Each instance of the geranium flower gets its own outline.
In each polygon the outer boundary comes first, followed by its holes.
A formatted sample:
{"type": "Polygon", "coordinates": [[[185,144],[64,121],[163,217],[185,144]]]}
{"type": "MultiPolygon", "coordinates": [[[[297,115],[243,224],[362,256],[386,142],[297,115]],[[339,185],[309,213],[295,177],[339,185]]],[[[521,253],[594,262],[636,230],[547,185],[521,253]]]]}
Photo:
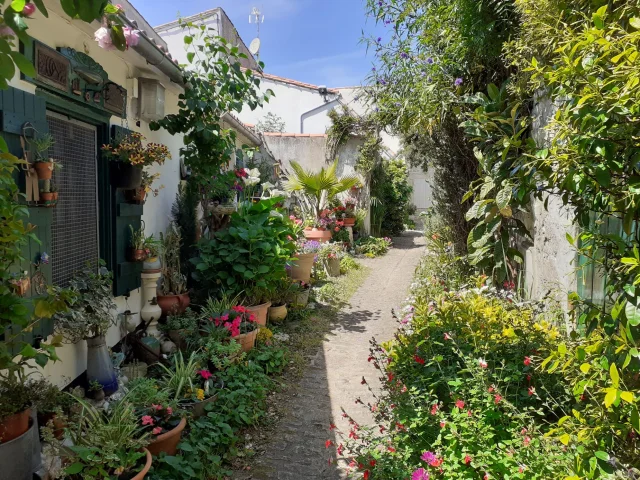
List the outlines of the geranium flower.
{"type": "Polygon", "coordinates": [[[203,379],[207,380],[212,377],[212,373],[205,369],[202,370],[201,369],[198,373],[203,379]]]}
{"type": "Polygon", "coordinates": [[[440,424],[440,428],[445,428],[446,424],[444,421],[441,421],[440,424]]]}
{"type": "Polygon", "coordinates": [[[482,358],[479,358],[478,362],[480,367],[484,369],[486,369],[488,366],[487,362],[482,358]]]}
{"type": "Polygon", "coordinates": [[[146,415],[142,417],[141,421],[142,425],[154,425],[154,421],[152,417],[148,415],[146,415]]]}
{"type": "Polygon", "coordinates": [[[535,387],[531,386],[528,389],[528,395],[531,396],[535,395],[536,391],[535,393],[535,387]]]}
{"type": "Polygon", "coordinates": [[[166,411],[168,415],[172,415],[173,413],[173,411],[172,407],[168,407],[167,406],[166,411]]]}
{"type": "Polygon", "coordinates": [[[162,410],[163,407],[160,405],[152,404],[151,406],[154,410],[158,411],[162,410]]]}
{"type": "Polygon", "coordinates": [[[242,306],[236,306],[232,307],[232,310],[238,313],[244,313],[246,312],[246,308],[242,306]]]}
{"type": "Polygon", "coordinates": [[[459,399],[459,400],[456,401],[455,406],[460,409],[463,409],[465,405],[465,403],[464,401],[459,399]]]}
{"type": "Polygon", "coordinates": [[[523,362],[525,366],[529,366],[531,364],[531,360],[530,357],[527,356],[525,357],[523,362]]]}
{"type": "Polygon", "coordinates": [[[531,440],[531,438],[527,436],[525,436],[524,439],[524,446],[528,446],[530,444],[531,440]]]}
{"type": "Polygon", "coordinates": [[[251,322],[255,322],[257,320],[255,315],[254,314],[250,314],[248,320],[251,322]]]}
{"type": "Polygon", "coordinates": [[[423,468],[419,468],[412,473],[412,480],[429,480],[429,473],[423,468]]]}
{"type": "Polygon", "coordinates": [[[433,405],[432,405],[430,413],[432,414],[430,415],[436,415],[436,414],[438,410],[438,405],[437,403],[433,405]]]}
{"type": "Polygon", "coordinates": [[[467,455],[465,455],[464,459],[464,463],[468,465],[469,464],[470,464],[472,460],[471,455],[470,457],[467,453],[467,455]]]}
{"type": "Polygon", "coordinates": [[[498,404],[502,399],[501,395],[497,394],[494,396],[494,400],[495,404],[498,404]]]}
{"type": "Polygon", "coordinates": [[[152,433],[155,435],[159,435],[162,431],[162,427],[158,427],[160,426],[153,428],[152,433]]]}

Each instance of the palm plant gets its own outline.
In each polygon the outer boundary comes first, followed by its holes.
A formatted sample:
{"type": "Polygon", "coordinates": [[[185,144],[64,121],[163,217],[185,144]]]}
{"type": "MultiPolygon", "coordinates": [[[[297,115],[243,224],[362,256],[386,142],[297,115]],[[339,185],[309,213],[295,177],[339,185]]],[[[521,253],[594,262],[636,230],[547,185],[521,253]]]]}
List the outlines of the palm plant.
{"type": "Polygon", "coordinates": [[[329,200],[337,195],[350,189],[359,183],[359,178],[354,175],[350,175],[338,177],[337,172],[338,161],[336,160],[327,168],[323,168],[318,172],[314,172],[306,170],[298,163],[294,161],[291,162],[291,166],[295,174],[286,182],[285,187],[288,191],[299,193],[299,197],[302,209],[304,214],[315,218],[319,217],[320,213],[327,207],[329,200]]]}

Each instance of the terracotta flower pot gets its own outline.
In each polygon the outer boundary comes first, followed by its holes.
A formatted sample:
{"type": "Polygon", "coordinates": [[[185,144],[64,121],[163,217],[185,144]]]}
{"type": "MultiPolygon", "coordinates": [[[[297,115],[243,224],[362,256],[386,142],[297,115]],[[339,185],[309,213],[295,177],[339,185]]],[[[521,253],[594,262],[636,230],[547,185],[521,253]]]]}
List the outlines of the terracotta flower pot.
{"type": "Polygon", "coordinates": [[[343,219],[344,223],[344,226],[347,227],[351,227],[355,226],[356,220],[356,218],[351,218],[347,217],[343,219]]]}
{"type": "Polygon", "coordinates": [[[158,435],[147,447],[150,453],[156,456],[163,452],[170,456],[174,456],[177,452],[177,446],[180,441],[182,432],[186,425],[187,421],[185,417],[183,417],[178,425],[168,432],[158,435]]]}
{"type": "Polygon", "coordinates": [[[39,180],[48,180],[52,178],[53,168],[53,162],[37,162],[33,164],[33,166],[37,173],[39,180]]]}
{"type": "Polygon", "coordinates": [[[125,196],[128,203],[136,204],[140,205],[145,203],[146,195],[146,190],[142,187],[138,187],[138,188],[125,191],[125,196]]]}
{"type": "Polygon", "coordinates": [[[147,448],[143,448],[143,452],[144,451],[146,455],[145,464],[142,470],[131,479],[133,480],[144,480],[152,465],[152,455],[148,449],[147,448]]]}
{"type": "Polygon", "coordinates": [[[340,276],[340,259],[336,258],[327,258],[325,261],[325,267],[327,274],[331,277],[336,277],[340,276]]]}
{"type": "Polygon", "coordinates": [[[54,206],[55,204],[54,192],[40,192],[40,204],[46,206],[54,206]]]}
{"type": "Polygon", "coordinates": [[[23,411],[0,420],[0,442],[6,443],[19,437],[29,430],[29,421],[31,413],[31,409],[29,408],[23,411]]]}
{"type": "Polygon", "coordinates": [[[239,335],[232,338],[241,345],[242,349],[245,353],[250,351],[254,348],[257,335],[258,329],[254,330],[254,331],[244,334],[239,335]]]}
{"type": "Polygon", "coordinates": [[[269,320],[272,322],[278,323],[285,320],[288,314],[287,305],[285,304],[278,306],[273,306],[269,308],[269,320]]]}
{"type": "Polygon", "coordinates": [[[308,253],[306,254],[298,254],[292,259],[291,274],[291,278],[294,280],[300,280],[307,283],[310,281],[313,265],[315,261],[315,253],[308,253]]]}
{"type": "Polygon", "coordinates": [[[313,229],[304,231],[304,236],[309,240],[315,240],[320,242],[325,243],[331,240],[332,236],[332,232],[324,229],[313,228],[313,229]]]}
{"type": "Polygon", "coordinates": [[[247,311],[255,315],[257,324],[260,326],[266,326],[269,307],[271,306],[271,302],[267,302],[260,305],[247,307],[247,311]]]}
{"type": "Polygon", "coordinates": [[[131,248],[129,251],[129,260],[133,262],[140,262],[144,261],[147,257],[147,254],[145,250],[131,248]]]}
{"type": "Polygon", "coordinates": [[[187,308],[190,304],[190,299],[189,294],[183,294],[179,295],[159,295],[156,297],[158,305],[159,305],[162,311],[162,317],[163,319],[170,315],[184,313],[187,308]]]}

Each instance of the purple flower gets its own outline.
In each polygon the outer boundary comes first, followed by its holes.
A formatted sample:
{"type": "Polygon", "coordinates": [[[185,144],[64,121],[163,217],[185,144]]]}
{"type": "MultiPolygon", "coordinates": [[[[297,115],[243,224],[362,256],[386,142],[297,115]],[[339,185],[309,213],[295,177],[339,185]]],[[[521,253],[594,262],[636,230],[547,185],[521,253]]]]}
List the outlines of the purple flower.
{"type": "Polygon", "coordinates": [[[44,264],[48,264],[49,262],[49,256],[46,252],[42,252],[40,259],[41,263],[44,264]]]}
{"type": "Polygon", "coordinates": [[[379,82],[379,84],[384,85],[386,85],[387,82],[383,79],[380,79],[379,82]]]}
{"type": "Polygon", "coordinates": [[[384,4],[384,2],[380,0],[378,3],[381,8],[384,4]]]}
{"type": "Polygon", "coordinates": [[[377,43],[380,43],[382,40],[382,38],[380,37],[377,38],[377,43]]]}
{"type": "Polygon", "coordinates": [[[402,52],[400,56],[405,59],[408,58],[408,54],[404,52],[402,52]]]}
{"type": "Polygon", "coordinates": [[[436,459],[436,457],[432,452],[428,451],[425,451],[420,458],[427,463],[430,463],[436,459]]]}
{"type": "Polygon", "coordinates": [[[454,83],[456,87],[458,87],[462,85],[463,83],[463,79],[461,78],[457,78],[454,83]]]}
{"type": "Polygon", "coordinates": [[[376,71],[376,67],[373,67],[372,70],[374,73],[376,71]]]}
{"type": "Polygon", "coordinates": [[[412,480],[429,480],[429,473],[423,468],[419,468],[412,473],[412,480]]]}
{"type": "Polygon", "coordinates": [[[426,62],[431,65],[432,63],[433,65],[434,61],[432,57],[428,57],[430,58],[427,58],[426,62]]]}
{"type": "Polygon", "coordinates": [[[396,107],[400,107],[403,105],[399,102],[396,102],[395,105],[396,107]]]}

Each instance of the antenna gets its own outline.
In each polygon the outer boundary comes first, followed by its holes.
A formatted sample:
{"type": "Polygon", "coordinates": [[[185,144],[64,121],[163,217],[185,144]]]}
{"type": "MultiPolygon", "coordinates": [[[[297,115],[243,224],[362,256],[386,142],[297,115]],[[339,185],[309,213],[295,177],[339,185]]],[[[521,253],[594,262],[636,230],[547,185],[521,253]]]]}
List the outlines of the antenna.
{"type": "Polygon", "coordinates": [[[264,16],[261,10],[257,7],[253,7],[251,12],[249,16],[249,24],[256,24],[257,30],[257,34],[255,39],[251,43],[250,49],[250,53],[256,57],[256,60],[259,60],[260,47],[261,43],[260,38],[260,26],[264,21],[264,16]]]}

